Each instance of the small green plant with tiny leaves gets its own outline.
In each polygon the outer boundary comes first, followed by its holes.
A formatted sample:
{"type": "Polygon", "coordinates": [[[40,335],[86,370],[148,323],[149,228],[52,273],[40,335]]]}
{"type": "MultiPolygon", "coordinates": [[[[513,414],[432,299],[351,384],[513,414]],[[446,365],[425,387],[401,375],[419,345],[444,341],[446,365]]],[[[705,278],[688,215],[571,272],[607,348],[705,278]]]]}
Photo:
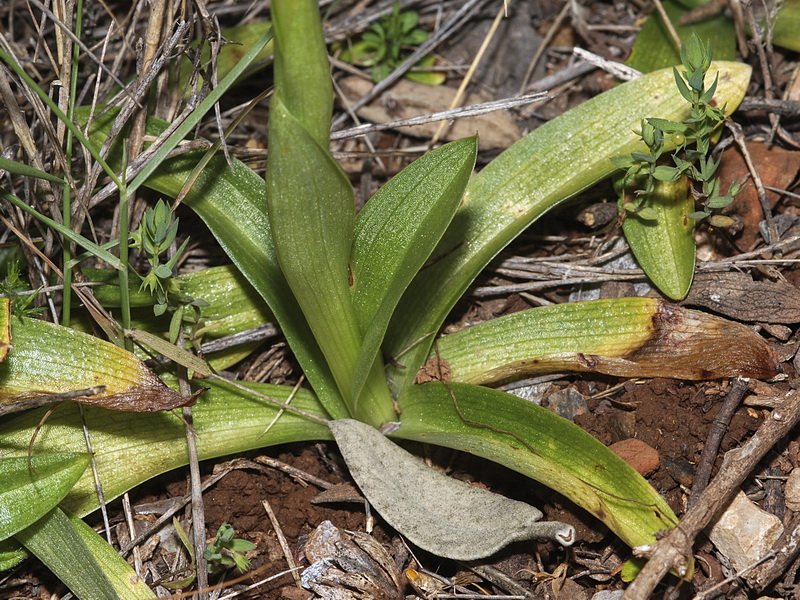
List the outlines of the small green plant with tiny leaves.
{"type": "Polygon", "coordinates": [[[649,152],[634,152],[627,156],[612,158],[615,165],[625,170],[623,185],[637,187],[632,198],[623,203],[624,211],[645,220],[657,220],[658,214],[651,204],[654,194],[656,181],[673,182],[686,175],[692,183],[691,195],[702,204],[702,209],[686,215],[696,221],[708,218],[713,226],[726,226],[731,224],[731,218],[714,213],[728,206],[742,187],[735,181],[724,195],[720,193],[720,183],[715,174],[722,158],[714,160],[710,153],[713,134],[725,120],[725,107],[717,107],[712,102],[718,83],[718,75],[707,89],[704,82],[713,58],[711,44],[704,45],[698,36],[692,35],[688,45],[681,46],[682,71],[673,68],[675,83],[681,95],[690,105],[689,117],[680,122],[659,118],[643,119],[638,133],[649,152]],[[666,141],[674,150],[671,155],[673,165],[664,164],[662,158],[667,148],[666,141]]]}
{"type": "Polygon", "coordinates": [[[250,561],[243,553],[256,549],[256,545],[252,542],[234,537],[235,531],[229,523],[222,523],[214,539],[207,547],[204,553],[204,557],[208,562],[208,570],[210,574],[234,565],[241,573],[250,568],[250,561]]]}
{"type": "MultiPolygon", "coordinates": [[[[378,82],[384,79],[399,65],[405,60],[409,49],[420,45],[428,39],[428,32],[418,27],[419,17],[418,12],[411,10],[401,10],[399,3],[394,2],[391,13],[374,23],[368,31],[364,32],[358,40],[343,48],[339,57],[343,61],[364,67],[370,67],[373,81],[378,82]]],[[[441,84],[445,75],[422,71],[406,73],[407,78],[423,83],[432,84],[441,84]]],[[[418,63],[417,67],[429,67],[434,63],[434,56],[428,56],[418,63]]]]}

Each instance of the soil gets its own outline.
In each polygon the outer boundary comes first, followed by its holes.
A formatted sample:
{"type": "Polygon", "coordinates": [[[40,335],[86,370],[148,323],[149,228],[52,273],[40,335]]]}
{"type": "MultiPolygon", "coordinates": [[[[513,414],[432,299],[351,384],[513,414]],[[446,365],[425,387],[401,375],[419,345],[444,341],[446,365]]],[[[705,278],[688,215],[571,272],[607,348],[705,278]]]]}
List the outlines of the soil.
{"type": "MultiPolygon", "coordinates": [[[[478,458],[438,448],[414,447],[425,459],[448,474],[540,507],[547,517],[575,525],[578,542],[568,550],[551,543],[515,543],[475,570],[407,546],[399,535],[367,508],[354,491],[335,487],[351,481],[334,443],[288,445],[200,464],[205,480],[221,469],[230,469],[202,495],[209,542],[223,523],[231,524],[237,537],[254,543],[248,572],[242,577],[233,569],[219,569],[209,579],[241,598],[307,600],[315,594],[297,585],[288,560],[307,568],[305,545],[309,536],[326,520],[342,531],[370,533],[382,546],[401,587],[388,591],[360,581],[338,598],[398,597],[414,594],[425,599],[453,591],[452,583],[464,583],[458,591],[513,597],[587,600],[597,593],[626,589],[619,570],[632,553],[603,524],[563,497],[521,475],[478,458]],[[433,592],[411,587],[402,570],[436,573],[449,583],[435,583],[433,592]],[[323,482],[323,486],[258,462],[265,455],[323,482]],[[345,499],[340,503],[316,504],[315,498],[328,487],[345,499]],[[278,530],[285,536],[287,547],[283,549],[278,530]],[[265,501],[275,514],[270,519],[265,501]]],[[[679,517],[684,516],[701,454],[731,382],[694,382],[660,379],[630,381],[597,375],[560,375],[549,379],[541,404],[560,413],[556,393],[574,389],[582,400],[572,415],[577,424],[608,446],[634,437],[657,451],[659,464],[646,477],[679,517]]],[[[520,1],[499,34],[504,43],[491,45],[473,90],[493,99],[514,95],[527,79],[534,82],[567,68],[575,44],[612,60],[625,60],[638,27],[650,9],[649,3],[584,2],[574,19],[562,22],[544,57],[529,74],[528,63],[564,5],[556,0],[520,1]]],[[[494,261],[449,317],[445,332],[545,303],[568,301],[576,288],[560,285],[555,274],[551,285],[534,293],[477,293],[518,281],[503,272],[503,262],[511,257],[562,258],[591,256],[599,242],[615,237],[616,209],[601,223],[593,220],[606,211],[599,207],[587,221],[585,206],[607,207],[614,195],[608,184],[601,184],[534,224],[494,261]]],[[[768,200],[777,217],[786,217],[785,236],[797,235],[798,195],[797,116],[781,123],[790,141],[779,139],[781,167],[775,168],[775,155],[761,147],[753,154],[767,185],[794,191],[795,195],[772,193],[768,200]]],[[[789,525],[794,514],[784,506],[783,482],[798,460],[798,441],[795,433],[773,449],[742,487],[751,499],[789,525]]],[[[710,260],[734,256],[766,245],[758,228],[764,209],[753,191],[739,198],[730,213],[743,215],[738,230],[717,230],[704,225],[699,234],[701,259],[710,260]]],[[[515,125],[523,134],[615,84],[613,77],[596,70],[557,87],[554,99],[542,105],[513,113],[515,125]]],[[[129,556],[148,582],[171,581],[190,561],[171,524],[129,556]]],[[[372,150],[352,140],[335,146],[361,201],[409,161],[405,154],[388,155],[379,168],[367,158],[372,150]]],[[[138,532],[157,520],[171,501],[188,494],[186,469],[153,479],[129,493],[138,532]]],[[[298,381],[299,373],[282,338],[273,339],[230,370],[243,379],[282,383],[298,381]]],[[[702,534],[694,547],[700,568],[692,581],[681,585],[672,577],[657,590],[655,598],[688,598],[722,581],[734,571],[702,534]]],[[[33,559],[0,577],[0,599],[64,597],[66,588],[33,559]]],[[[464,65],[471,60],[495,16],[496,5],[477,12],[466,28],[438,50],[444,64],[464,65]]],[[[744,319],[779,350],[787,378],[775,388],[785,392],[797,379],[793,359],[798,343],[797,323],[777,318],[772,323],[744,319]]],[[[761,406],[742,404],[726,427],[713,469],[719,469],[725,453],[749,439],[770,412],[761,406]]],[[[774,76],[775,98],[798,93],[796,82],[797,54],[776,48],[774,76]]],[[[741,266],[760,280],[798,286],[800,271],[793,263],[770,264],[741,266]]],[[[427,140],[389,130],[372,139],[378,153],[402,149],[416,153],[427,140]]],[[[264,144],[265,103],[244,120],[245,139],[236,138],[237,151],[264,144]]],[[[754,144],[762,142],[771,122],[765,112],[749,111],[739,118],[754,144]]],[[[227,260],[212,242],[202,241],[186,268],[196,268],[227,260]]],[[[797,598],[794,563],[766,593],[775,598],[797,598]]],[[[116,543],[130,536],[119,500],[108,507],[116,543]]],[[[226,26],[250,17],[230,3],[208,3],[226,26]]],[[[742,175],[741,157],[732,151],[721,167],[726,182],[742,175]]],[[[727,584],[719,589],[726,598],[745,598],[752,592],[745,587],[727,584]]],[[[439,21],[429,2],[416,2],[428,29],[439,21]]],[[[194,240],[212,240],[202,224],[186,212],[194,240]]],[[[600,293],[621,296],[633,292],[630,283],[614,282],[600,293]]],[[[763,96],[763,81],[757,69],[749,96],[763,96]]],[[[790,293],[775,292],[787,311],[797,309],[790,293]]],[[[478,165],[486,164],[501,148],[483,148],[478,165]]],[[[9,11],[0,7],[0,34],[7,35],[9,11]]],[[[190,510],[182,507],[177,514],[184,529],[190,529],[190,510]]],[[[243,102],[258,93],[246,82],[240,90],[243,102]]],[[[447,85],[457,86],[464,69],[454,68],[447,85]]],[[[14,133],[4,124],[2,147],[8,147],[14,133]]],[[[111,223],[111,212],[97,216],[99,227],[111,223]]],[[[355,3],[346,1],[333,16],[342,16],[355,3]]],[[[98,514],[87,519],[94,527],[103,525],[98,514]]],[[[112,9],[123,15],[128,9],[111,1],[112,9]]],[[[160,596],[177,590],[155,587],[160,596]]],[[[363,2],[359,10],[367,10],[377,2],[363,2]]],[[[797,249],[790,249],[784,258],[796,257],[797,249]]],[[[239,104],[234,97],[222,109],[239,104]]]]}

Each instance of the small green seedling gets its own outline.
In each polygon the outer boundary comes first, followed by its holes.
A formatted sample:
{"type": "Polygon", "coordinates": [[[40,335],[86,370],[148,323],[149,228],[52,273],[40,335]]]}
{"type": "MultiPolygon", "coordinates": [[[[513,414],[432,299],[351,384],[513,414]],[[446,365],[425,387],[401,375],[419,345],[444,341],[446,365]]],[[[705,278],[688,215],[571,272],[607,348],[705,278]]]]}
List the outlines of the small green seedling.
{"type": "Polygon", "coordinates": [[[15,259],[9,262],[7,268],[6,277],[0,281],[0,297],[8,297],[13,298],[11,309],[12,313],[17,316],[25,316],[32,317],[41,314],[45,307],[31,307],[30,305],[38,293],[38,291],[27,294],[22,293],[31,291],[26,282],[21,277],[21,272],[20,261],[15,259]]]}
{"type": "Polygon", "coordinates": [[[250,562],[242,553],[255,549],[256,545],[246,540],[234,538],[235,531],[229,523],[222,523],[215,538],[204,552],[204,557],[208,562],[208,571],[211,573],[234,565],[241,573],[250,567],[250,562]]]}
{"type": "Polygon", "coordinates": [[[704,80],[711,64],[713,52],[710,44],[705,46],[697,35],[693,35],[688,45],[680,48],[684,71],[674,68],[674,79],[681,96],[691,105],[689,117],[680,122],[656,118],[643,119],[639,134],[650,153],[638,152],[613,158],[614,164],[626,171],[622,186],[636,188],[632,199],[623,200],[622,207],[627,214],[635,214],[641,219],[653,221],[657,219],[657,212],[651,205],[657,181],[668,182],[676,181],[686,174],[693,184],[691,191],[694,198],[702,203],[702,209],[686,216],[697,221],[708,218],[712,225],[721,226],[731,225],[731,218],[713,213],[730,204],[741,189],[740,183],[733,182],[726,194],[720,194],[720,181],[715,175],[721,159],[714,160],[710,155],[710,145],[714,132],[726,120],[725,107],[717,107],[712,100],[718,86],[718,76],[706,90],[704,80]],[[675,148],[672,157],[673,166],[663,163],[662,156],[668,148],[675,148]]]}
{"type": "MultiPolygon", "coordinates": [[[[364,67],[371,67],[371,76],[376,83],[384,79],[399,65],[406,59],[408,47],[419,46],[428,39],[428,33],[417,27],[419,17],[417,12],[408,10],[401,11],[399,3],[395,1],[391,14],[380,19],[355,42],[343,49],[339,57],[343,61],[364,67]]],[[[434,85],[443,83],[444,75],[433,73],[408,73],[407,78],[434,85]]],[[[425,67],[430,66],[434,61],[434,57],[429,55],[416,66],[425,67]]]]}

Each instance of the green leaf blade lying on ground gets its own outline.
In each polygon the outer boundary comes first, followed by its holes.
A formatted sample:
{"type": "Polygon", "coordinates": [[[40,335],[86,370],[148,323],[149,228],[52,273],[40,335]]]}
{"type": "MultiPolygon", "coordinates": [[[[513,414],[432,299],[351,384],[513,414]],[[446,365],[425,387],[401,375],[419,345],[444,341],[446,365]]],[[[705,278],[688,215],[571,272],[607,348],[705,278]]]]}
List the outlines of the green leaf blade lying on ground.
{"type": "Polygon", "coordinates": [[[0,540],[5,540],[35,522],[58,504],[80,478],[89,464],[90,460],[88,453],[58,453],[33,456],[29,465],[27,457],[8,457],[0,458],[0,480],[2,484],[0,491],[0,540]]]}
{"type": "MultiPolygon", "coordinates": [[[[417,341],[437,332],[450,309],[490,259],[534,220],[556,205],[616,171],[610,158],[646,148],[633,131],[641,127],[641,119],[651,117],[680,121],[688,116],[688,107],[675,87],[671,69],[665,69],[618,86],[576,107],[540,127],[505,151],[470,182],[461,206],[433,255],[437,262],[424,269],[409,287],[399,305],[389,329],[384,349],[386,355],[393,357],[417,343],[401,360],[407,369],[390,369],[393,387],[399,391],[411,384],[417,369],[427,357],[431,343],[417,341]]],[[[734,110],[743,97],[751,70],[748,65],[718,61],[712,64],[710,78],[719,72],[720,79],[715,102],[734,110]]]]}
{"type": "Polygon", "coordinates": [[[352,396],[357,397],[378,351],[393,312],[403,293],[428,258],[452,219],[472,172],[477,154],[477,138],[467,138],[441,147],[415,161],[382,187],[366,204],[357,218],[351,261],[353,283],[351,288],[355,312],[364,341],[357,363],[352,396]]]}
{"type": "Polygon", "coordinates": [[[0,363],[0,407],[38,397],[104,386],[105,389],[94,395],[73,398],[78,402],[93,404],[120,411],[160,411],[186,405],[192,400],[169,388],[134,354],[112,344],[69,328],[26,317],[12,317],[12,348],[6,361],[0,363]]]}
{"type": "Polygon", "coordinates": [[[538,481],[559,492],[601,520],[618,536],[631,547],[655,542],[658,531],[673,528],[678,521],[662,497],[635,471],[600,442],[571,422],[526,400],[496,390],[465,384],[433,382],[409,387],[399,399],[403,407],[400,427],[393,437],[435,444],[467,452],[507,466],[538,481]]]}
{"type": "MultiPolygon", "coordinates": [[[[180,417],[169,412],[147,413],[120,413],[89,406],[83,409],[85,422],[91,433],[98,475],[103,484],[105,499],[109,502],[126,491],[160,474],[188,463],[185,426],[180,417]]],[[[226,382],[205,379],[201,384],[208,389],[193,408],[193,424],[196,432],[199,458],[203,460],[283,443],[330,439],[331,435],[326,425],[286,412],[270,427],[279,411],[274,405],[226,382]]],[[[65,402],[50,416],[38,435],[32,456],[57,452],[83,452],[86,446],[83,430],[83,421],[75,405],[65,402]]],[[[26,458],[31,438],[46,409],[36,409],[0,420],[0,452],[5,457],[26,458]]],[[[60,504],[81,517],[99,506],[92,472],[86,471],[60,504]]],[[[293,406],[326,418],[325,409],[310,390],[298,389],[291,401],[293,406]]],[[[247,383],[247,388],[285,403],[293,390],[288,386],[247,383]]]]}
{"type": "MultiPolygon", "coordinates": [[[[627,214],[622,223],[622,229],[634,255],[639,264],[656,287],[668,297],[674,300],[682,300],[688,294],[694,275],[696,255],[696,245],[693,237],[695,221],[687,216],[695,211],[693,196],[690,191],[686,176],[674,181],[655,181],[653,193],[649,195],[645,205],[655,211],[656,219],[645,219],[634,213],[627,214]]],[[[626,200],[624,196],[620,200],[620,209],[626,200]]]]}
{"type": "MultiPolygon", "coordinates": [[[[263,178],[237,159],[232,159],[230,169],[223,155],[213,157],[199,175],[183,202],[195,211],[209,228],[228,256],[270,307],[310,383],[332,416],[343,419],[348,413],[324,358],[292,294],[278,264],[266,211],[266,190],[263,178]]],[[[204,152],[191,152],[164,162],[143,185],[171,197],[178,195],[204,152]]],[[[103,140],[108,134],[115,115],[115,110],[110,110],[93,121],[90,135],[93,140],[103,140]]],[[[146,133],[157,137],[169,126],[165,121],[148,118],[146,133]]],[[[108,161],[119,168],[122,155],[121,144],[113,147],[108,161]]],[[[79,121],[87,122],[89,113],[86,108],[76,111],[79,121]]]]}
{"type": "Polygon", "coordinates": [[[115,550],[93,530],[81,520],[67,515],[62,509],[54,508],[44,517],[15,536],[28,550],[39,558],[79,598],[87,600],[121,599],[126,600],[144,600],[157,597],[147,585],[115,550]]]}
{"type": "Polygon", "coordinates": [[[595,372],[625,377],[664,377],[695,380],[738,376],[761,378],[773,377],[780,372],[778,355],[767,342],[746,326],[698,311],[683,308],[653,298],[623,298],[552,305],[530,309],[481,323],[444,336],[437,343],[437,352],[431,355],[431,370],[435,372],[437,358],[442,361],[442,372],[453,381],[481,384],[493,383],[535,374],[569,371],[595,372]]]}

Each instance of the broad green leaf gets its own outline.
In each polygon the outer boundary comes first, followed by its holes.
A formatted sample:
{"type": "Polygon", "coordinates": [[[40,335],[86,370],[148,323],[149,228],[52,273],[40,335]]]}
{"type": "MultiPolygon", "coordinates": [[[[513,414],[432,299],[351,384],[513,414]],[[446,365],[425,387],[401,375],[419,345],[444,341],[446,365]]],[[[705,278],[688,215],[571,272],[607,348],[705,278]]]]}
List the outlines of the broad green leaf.
{"type": "MultiPolygon", "coordinates": [[[[394,357],[405,351],[400,360],[406,369],[389,368],[394,390],[401,390],[411,384],[418,368],[426,358],[434,336],[451,308],[486,264],[527,226],[545,212],[614,172],[616,168],[610,158],[646,149],[634,131],[639,128],[643,118],[652,117],[680,121],[688,116],[688,106],[674,86],[671,69],[664,69],[626,83],[595,97],[540,127],[502,153],[470,181],[461,206],[432,256],[432,264],[422,270],[409,287],[398,306],[387,334],[384,350],[385,356],[394,357]]],[[[710,78],[719,70],[720,81],[716,96],[718,105],[727,104],[732,111],[743,97],[751,70],[748,65],[720,62],[712,65],[710,78]]]]}
{"type": "Polygon", "coordinates": [[[403,406],[400,428],[392,436],[453,448],[480,456],[504,465],[536,480],[559,492],[601,520],[626,543],[632,547],[655,542],[658,531],[674,527],[678,520],[661,496],[635,471],[600,442],[573,423],[533,403],[500,391],[466,384],[433,382],[409,387],[399,399],[403,406]]]}
{"type": "Polygon", "coordinates": [[[364,340],[356,365],[352,396],[357,397],[378,352],[391,316],[404,291],[428,258],[452,219],[473,169],[477,151],[477,138],[468,138],[444,146],[422,157],[404,169],[373,196],[358,215],[351,261],[353,283],[351,288],[356,315],[364,340]]]}
{"type": "Polygon", "coordinates": [[[14,174],[46,180],[54,183],[63,184],[65,183],[64,179],[45,172],[30,166],[26,164],[5,158],[0,157],[0,169],[14,174]]]}
{"type": "MultiPolygon", "coordinates": [[[[223,249],[240,271],[268,304],[301,365],[306,376],[332,416],[344,417],[348,414],[325,360],[300,310],[278,265],[266,210],[266,187],[262,178],[240,161],[233,159],[230,169],[222,155],[216,155],[201,173],[184,200],[204,221],[223,249]]],[[[172,197],[177,196],[196,164],[203,156],[204,152],[192,152],[164,162],[145,183],[145,186],[172,197]]],[[[110,110],[92,122],[91,138],[101,140],[107,135],[116,111],[110,110]]],[[[147,122],[147,134],[157,136],[169,126],[165,121],[150,118],[147,122]]],[[[121,145],[116,145],[108,159],[116,166],[121,159],[121,145]]],[[[89,114],[86,109],[77,109],[79,120],[86,123],[89,114]]]]}
{"type": "MultiPolygon", "coordinates": [[[[657,10],[653,9],[637,36],[629,57],[625,64],[642,72],[647,73],[660,69],[681,64],[680,52],[657,10]]],[[[732,21],[724,12],[689,25],[679,25],[680,18],[695,6],[687,7],[687,3],[679,0],[664,0],[663,6],[681,40],[686,44],[694,32],[705,42],[711,42],[713,49],[713,57],[717,60],[736,60],[736,42],[734,26],[732,21]]]]}
{"type": "Polygon", "coordinates": [[[784,0],[779,10],[774,24],[773,39],[773,43],[797,52],[800,51],[800,37],[797,32],[800,31],[800,0],[784,0]]]}
{"type": "Polygon", "coordinates": [[[353,189],[345,174],[326,148],[322,147],[289,111],[277,93],[272,98],[270,117],[270,155],[267,168],[268,210],[270,226],[280,267],[322,351],[352,415],[357,413],[356,398],[352,397],[352,379],[361,340],[349,288],[349,263],[355,216],[353,189]]]}
{"type": "MultiPolygon", "coordinates": [[[[333,104],[333,92],[329,60],[322,30],[320,10],[317,2],[293,0],[274,0],[271,6],[275,39],[274,73],[276,90],[286,108],[302,125],[307,135],[326,149],[329,142],[333,104]]],[[[274,114],[270,114],[270,145],[272,146],[272,129],[274,114]]],[[[313,170],[317,165],[313,164],[308,167],[313,170]]],[[[270,153],[270,162],[275,155],[270,153]]]]}
{"type": "Polygon", "coordinates": [[[112,546],[81,520],[70,516],[58,508],[54,508],[42,518],[15,536],[28,550],[38,558],[79,598],[87,600],[119,599],[124,600],[144,600],[157,597],[112,546]]]}
{"type": "Polygon", "coordinates": [[[83,403],[94,404],[121,411],[159,411],[185,405],[188,399],[168,387],[135,355],[119,347],[95,337],[69,328],[26,317],[12,317],[12,348],[6,361],[0,364],[0,406],[36,397],[104,386],[105,390],[95,395],[75,399],[83,403]]]}
{"type": "MultiPolygon", "coordinates": [[[[622,224],[622,229],[636,259],[655,286],[668,297],[675,300],[682,300],[688,293],[694,276],[696,249],[693,233],[695,221],[687,216],[695,210],[694,201],[685,175],[673,181],[656,180],[653,192],[644,205],[656,213],[654,219],[642,219],[635,213],[627,213],[622,224]]],[[[620,206],[626,200],[622,196],[620,206]]]]}
{"type": "MultiPolygon", "coordinates": [[[[103,484],[106,501],[110,501],[130,489],[162,473],[187,464],[185,426],[179,417],[169,412],[149,413],[128,413],[114,412],[86,406],[83,411],[86,425],[91,432],[98,473],[103,484]]],[[[205,379],[201,385],[211,389],[200,396],[192,411],[200,459],[203,460],[288,442],[330,439],[330,433],[326,425],[286,412],[269,428],[279,411],[274,405],[247,392],[240,391],[231,384],[205,379]]],[[[58,407],[41,429],[33,449],[33,456],[55,452],[85,452],[83,424],[76,405],[65,403],[58,407]]],[[[40,409],[17,414],[0,422],[0,452],[5,457],[27,458],[30,439],[44,412],[40,409]]],[[[95,510],[99,504],[91,472],[86,472],[60,504],[80,516],[95,510]]],[[[326,418],[325,409],[310,391],[299,389],[290,404],[326,418]]],[[[245,384],[247,388],[284,402],[293,391],[289,386],[258,384],[245,384]]]]}
{"type": "MultiPolygon", "coordinates": [[[[209,342],[272,322],[274,317],[263,299],[233,265],[225,265],[176,276],[175,281],[180,287],[180,293],[203,302],[197,309],[200,316],[199,329],[195,332],[202,343],[209,342]]],[[[132,327],[167,335],[170,317],[154,317],[152,308],[156,300],[147,290],[141,290],[137,281],[131,281],[129,288],[130,303],[132,307],[132,327]]],[[[120,291],[115,271],[96,269],[82,269],[82,273],[91,282],[105,284],[93,287],[93,295],[104,307],[116,307],[120,305],[120,291]]],[[[223,370],[245,358],[260,342],[255,341],[203,355],[215,371],[223,370]]],[[[80,322],[81,330],[88,331],[89,323],[80,322]]],[[[73,328],[78,326],[73,320],[73,328]]]]}
{"type": "Polygon", "coordinates": [[[13,568],[29,556],[22,546],[12,538],[5,540],[0,540],[0,573],[13,568]]]}
{"type": "Polygon", "coordinates": [[[32,524],[56,506],[79,479],[86,469],[90,461],[89,454],[61,452],[50,454],[38,454],[32,457],[29,465],[27,457],[8,457],[0,458],[0,480],[2,484],[0,491],[0,540],[4,540],[32,524]],[[30,471],[31,465],[35,471],[30,471]]]}
{"type": "Polygon", "coordinates": [[[440,359],[443,374],[454,381],[478,384],[489,384],[530,375],[566,371],[595,372],[625,377],[664,377],[694,380],[739,376],[761,378],[774,377],[779,371],[779,357],[767,342],[748,327],[701,312],[682,308],[658,299],[634,297],[552,305],[525,310],[468,327],[440,338],[429,359],[434,373],[440,359]]]}

